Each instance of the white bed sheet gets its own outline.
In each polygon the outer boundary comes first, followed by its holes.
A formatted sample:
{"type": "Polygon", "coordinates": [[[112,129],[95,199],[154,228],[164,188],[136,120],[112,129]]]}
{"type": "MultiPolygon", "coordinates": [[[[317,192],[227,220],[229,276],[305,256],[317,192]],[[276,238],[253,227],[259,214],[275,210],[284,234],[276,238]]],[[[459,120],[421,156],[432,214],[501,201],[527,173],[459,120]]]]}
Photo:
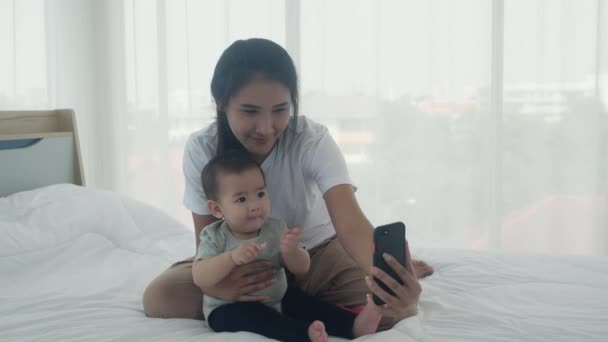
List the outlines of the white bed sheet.
{"type": "MultiPolygon", "coordinates": [[[[210,331],[204,322],[184,319],[152,319],[144,317],[141,300],[146,284],[172,263],[194,253],[192,232],[159,210],[110,192],[99,191],[70,185],[56,185],[0,198],[0,341],[7,341],[234,341],[263,341],[268,339],[250,333],[216,334],[210,331]]],[[[402,321],[392,330],[361,338],[363,341],[608,341],[608,259],[599,257],[550,257],[534,255],[511,255],[440,249],[414,249],[415,254],[433,264],[436,270],[434,275],[423,281],[419,315],[402,321]]]]}

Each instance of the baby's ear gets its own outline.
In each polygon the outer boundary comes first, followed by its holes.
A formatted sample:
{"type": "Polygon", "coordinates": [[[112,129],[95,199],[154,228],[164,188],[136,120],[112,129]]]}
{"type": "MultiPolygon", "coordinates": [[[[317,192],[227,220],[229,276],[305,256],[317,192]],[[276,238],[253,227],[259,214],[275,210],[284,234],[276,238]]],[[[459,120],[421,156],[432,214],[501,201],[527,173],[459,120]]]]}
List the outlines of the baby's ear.
{"type": "Polygon", "coordinates": [[[218,203],[212,200],[208,200],[207,205],[210,212],[213,216],[219,219],[223,219],[223,215],[220,207],[218,203]]]}

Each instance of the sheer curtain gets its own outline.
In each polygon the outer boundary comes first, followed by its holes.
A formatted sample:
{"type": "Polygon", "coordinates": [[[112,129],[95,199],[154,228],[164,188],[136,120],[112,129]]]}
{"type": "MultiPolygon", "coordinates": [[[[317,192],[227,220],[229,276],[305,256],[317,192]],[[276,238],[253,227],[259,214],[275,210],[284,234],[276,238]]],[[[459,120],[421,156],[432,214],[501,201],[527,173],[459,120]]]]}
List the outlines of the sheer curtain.
{"type": "Polygon", "coordinates": [[[325,0],[205,1],[183,0],[0,0],[0,109],[75,107],[89,186],[118,191],[158,207],[191,226],[190,214],[180,205],[184,185],[180,165],[185,138],[213,120],[214,113],[209,84],[215,62],[224,48],[237,38],[267,37],[286,47],[296,62],[301,77],[302,113],[327,125],[340,145],[358,188],[357,197],[373,225],[402,219],[408,227],[408,238],[417,246],[469,248],[561,254],[608,255],[608,6],[601,0],[542,1],[428,0],[325,0]]]}

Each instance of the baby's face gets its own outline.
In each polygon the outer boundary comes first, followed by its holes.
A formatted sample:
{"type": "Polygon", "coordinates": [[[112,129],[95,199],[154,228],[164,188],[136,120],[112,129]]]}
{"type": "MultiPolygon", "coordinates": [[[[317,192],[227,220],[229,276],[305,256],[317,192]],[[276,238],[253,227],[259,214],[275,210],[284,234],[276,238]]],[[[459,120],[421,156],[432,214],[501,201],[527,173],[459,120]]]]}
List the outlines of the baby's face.
{"type": "Polygon", "coordinates": [[[251,234],[257,232],[266,220],[270,213],[270,202],[262,174],[259,169],[251,168],[238,174],[231,173],[219,176],[219,195],[218,202],[225,220],[229,227],[234,233],[247,234],[251,234]]]}

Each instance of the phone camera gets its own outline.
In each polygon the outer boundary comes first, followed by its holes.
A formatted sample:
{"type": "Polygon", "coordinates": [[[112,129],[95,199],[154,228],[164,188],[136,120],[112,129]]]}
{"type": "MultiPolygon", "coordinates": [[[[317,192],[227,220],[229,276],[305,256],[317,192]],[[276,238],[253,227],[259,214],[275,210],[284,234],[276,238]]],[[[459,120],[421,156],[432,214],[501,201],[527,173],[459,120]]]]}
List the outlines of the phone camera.
{"type": "Polygon", "coordinates": [[[388,235],[388,231],[386,230],[384,230],[383,233],[384,235],[388,235]]]}

